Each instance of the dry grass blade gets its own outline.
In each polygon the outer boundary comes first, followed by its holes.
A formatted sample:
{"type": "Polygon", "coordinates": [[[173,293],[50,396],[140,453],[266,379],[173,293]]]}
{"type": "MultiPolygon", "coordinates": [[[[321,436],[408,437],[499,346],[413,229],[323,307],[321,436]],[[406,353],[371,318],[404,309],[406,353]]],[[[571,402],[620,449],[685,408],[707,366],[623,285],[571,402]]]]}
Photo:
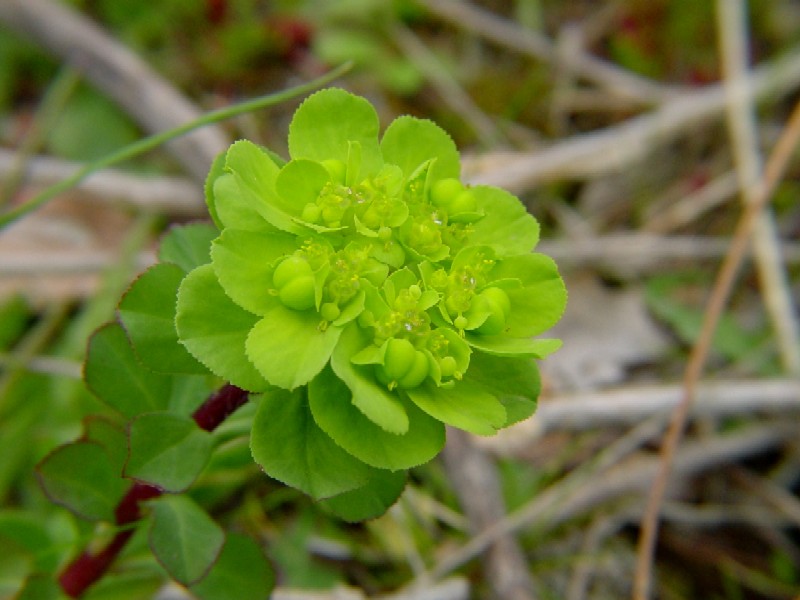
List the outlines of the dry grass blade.
{"type": "Polygon", "coordinates": [[[697,385],[707,359],[716,327],[728,299],[740,266],[746,254],[751,236],[759,214],[768,201],[786,168],[794,150],[800,140],[800,102],[795,107],[781,135],[766,164],[764,174],[753,195],[753,200],[747,204],[736,226],[731,247],[718,273],[704,315],[703,323],[697,341],[693,347],[683,376],[683,397],[673,413],[661,450],[661,468],[650,492],[642,524],[634,585],[634,600],[645,600],[649,595],[651,569],[658,528],[658,516],[677,448],[680,442],[690,409],[695,397],[697,385]]]}

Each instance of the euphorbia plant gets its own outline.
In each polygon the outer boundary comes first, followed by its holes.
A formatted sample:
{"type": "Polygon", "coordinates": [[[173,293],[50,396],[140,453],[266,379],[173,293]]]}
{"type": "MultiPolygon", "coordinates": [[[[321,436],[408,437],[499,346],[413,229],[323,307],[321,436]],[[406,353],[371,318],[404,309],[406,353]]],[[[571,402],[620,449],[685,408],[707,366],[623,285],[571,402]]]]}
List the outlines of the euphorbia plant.
{"type": "Polygon", "coordinates": [[[247,411],[237,412],[239,426],[248,429],[251,455],[268,475],[313,497],[327,510],[351,522],[379,516],[398,498],[405,484],[406,470],[432,460],[445,444],[445,425],[488,436],[533,414],[540,388],[535,362],[559,347],[559,340],[533,338],[560,319],[567,295],[553,260],[535,252],[539,227],[516,197],[496,187],[463,185],[458,152],[451,138],[432,122],[406,116],[394,120],[379,138],[378,114],[366,100],[336,88],[312,94],[297,110],[289,128],[289,161],[248,141],[237,142],[215,161],[205,189],[213,224],[174,228],[162,243],[158,263],[143,274],[120,301],[119,322],[105,326],[91,339],[85,371],[88,386],[128,421],[125,432],[114,424],[89,423],[84,440],[55,452],[40,467],[41,478],[50,495],[85,516],[120,522],[119,505],[133,493],[117,475],[133,480],[142,499],[159,496],[147,509],[150,547],[169,574],[202,595],[226,567],[223,531],[184,493],[231,436],[230,431],[214,431],[219,422],[249,399],[247,411]],[[90,484],[74,473],[65,479],[61,467],[77,458],[68,454],[87,456],[96,469],[90,484]],[[202,531],[205,546],[197,549],[194,531],[202,531]],[[91,503],[79,488],[93,485],[91,503]],[[201,404],[214,387],[226,387],[201,404]]]}

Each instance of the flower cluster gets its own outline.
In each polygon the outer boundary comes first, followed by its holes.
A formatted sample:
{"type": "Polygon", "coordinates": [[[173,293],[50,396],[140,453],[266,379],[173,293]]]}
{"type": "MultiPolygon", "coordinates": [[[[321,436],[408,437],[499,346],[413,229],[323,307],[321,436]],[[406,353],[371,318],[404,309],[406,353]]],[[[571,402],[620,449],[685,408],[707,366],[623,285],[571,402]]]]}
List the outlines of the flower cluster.
{"type": "Polygon", "coordinates": [[[559,341],[531,338],[552,326],[562,314],[567,294],[555,265],[548,257],[531,252],[538,241],[538,225],[516,197],[498,188],[462,184],[458,151],[449,136],[432,122],[406,116],[393,121],[380,139],[377,113],[367,101],[337,88],[315,93],[299,107],[289,128],[289,162],[247,141],[236,142],[213,168],[207,187],[210,212],[221,233],[211,246],[211,262],[190,272],[179,288],[176,326],[182,345],[214,373],[249,391],[270,393],[279,387],[308,407],[315,424],[340,447],[367,464],[384,469],[407,468],[430,458],[442,445],[444,423],[485,435],[533,413],[539,388],[534,360],[558,348],[559,341]],[[400,452],[376,452],[355,438],[369,433],[386,433],[394,444],[430,437],[429,450],[402,458],[400,452]]]}

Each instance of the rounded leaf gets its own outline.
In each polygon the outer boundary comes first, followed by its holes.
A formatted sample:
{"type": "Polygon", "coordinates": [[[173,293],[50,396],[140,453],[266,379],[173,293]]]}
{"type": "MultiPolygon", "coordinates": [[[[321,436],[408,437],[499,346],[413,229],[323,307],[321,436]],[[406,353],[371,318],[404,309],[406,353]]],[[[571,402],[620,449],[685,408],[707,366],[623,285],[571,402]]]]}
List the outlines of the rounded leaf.
{"type": "Polygon", "coordinates": [[[191,354],[218,376],[247,391],[263,391],[270,386],[249,361],[245,353],[245,341],[259,317],[239,307],[227,296],[216,278],[213,268],[210,264],[195,269],[184,278],[178,291],[176,325],[180,341],[191,354]]]}
{"type": "Polygon", "coordinates": [[[361,147],[360,173],[352,174],[348,164],[348,180],[353,179],[357,181],[377,172],[383,164],[378,143],[379,121],[376,111],[368,101],[341,89],[329,88],[318,92],[308,97],[296,111],[289,127],[288,148],[293,159],[308,159],[319,162],[329,159],[335,159],[347,164],[351,153],[351,143],[358,143],[361,147]]]}
{"type": "Polygon", "coordinates": [[[342,449],[317,425],[312,416],[304,392],[290,392],[279,390],[257,398],[258,408],[253,424],[251,436],[251,449],[254,459],[268,475],[315,498],[329,497],[365,485],[375,470],[342,449]]]}
{"type": "Polygon", "coordinates": [[[438,454],[445,442],[445,426],[416,407],[413,403],[397,398],[397,402],[407,416],[408,422],[407,432],[401,435],[390,433],[365,416],[352,402],[352,395],[348,387],[328,368],[309,384],[309,402],[315,421],[336,443],[359,459],[377,468],[395,470],[406,469],[426,463],[438,454]]]}

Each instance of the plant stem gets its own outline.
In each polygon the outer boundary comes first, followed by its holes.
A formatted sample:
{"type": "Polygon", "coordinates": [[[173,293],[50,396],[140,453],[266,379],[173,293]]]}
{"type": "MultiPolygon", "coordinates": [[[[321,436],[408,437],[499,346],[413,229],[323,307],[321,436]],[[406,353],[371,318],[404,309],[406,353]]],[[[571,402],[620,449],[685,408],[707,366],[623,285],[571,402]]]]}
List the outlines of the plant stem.
{"type": "Polygon", "coordinates": [[[0,214],[0,230],[16,220],[38,208],[60,194],[70,189],[94,172],[140,155],[157,147],[162,144],[206,125],[228,119],[238,115],[275,105],[292,98],[304,95],[334,80],[351,68],[351,63],[346,63],[311,81],[282,91],[266,95],[231,106],[212,111],[198,119],[177,127],[144,138],[83,166],[69,177],[50,186],[28,201],[0,214]]]}
{"type": "MultiPolygon", "coordinates": [[[[95,554],[85,550],[65,568],[58,580],[63,591],[71,598],[78,598],[94,583],[102,577],[122,550],[136,529],[126,528],[119,531],[107,546],[95,554]]],[[[230,384],[226,384],[210,396],[192,415],[198,426],[207,431],[212,431],[248,400],[248,392],[230,384]]],[[[115,524],[122,528],[142,518],[140,503],[160,496],[164,492],[156,487],[141,483],[134,483],[118,504],[115,511],[115,524]]]]}

